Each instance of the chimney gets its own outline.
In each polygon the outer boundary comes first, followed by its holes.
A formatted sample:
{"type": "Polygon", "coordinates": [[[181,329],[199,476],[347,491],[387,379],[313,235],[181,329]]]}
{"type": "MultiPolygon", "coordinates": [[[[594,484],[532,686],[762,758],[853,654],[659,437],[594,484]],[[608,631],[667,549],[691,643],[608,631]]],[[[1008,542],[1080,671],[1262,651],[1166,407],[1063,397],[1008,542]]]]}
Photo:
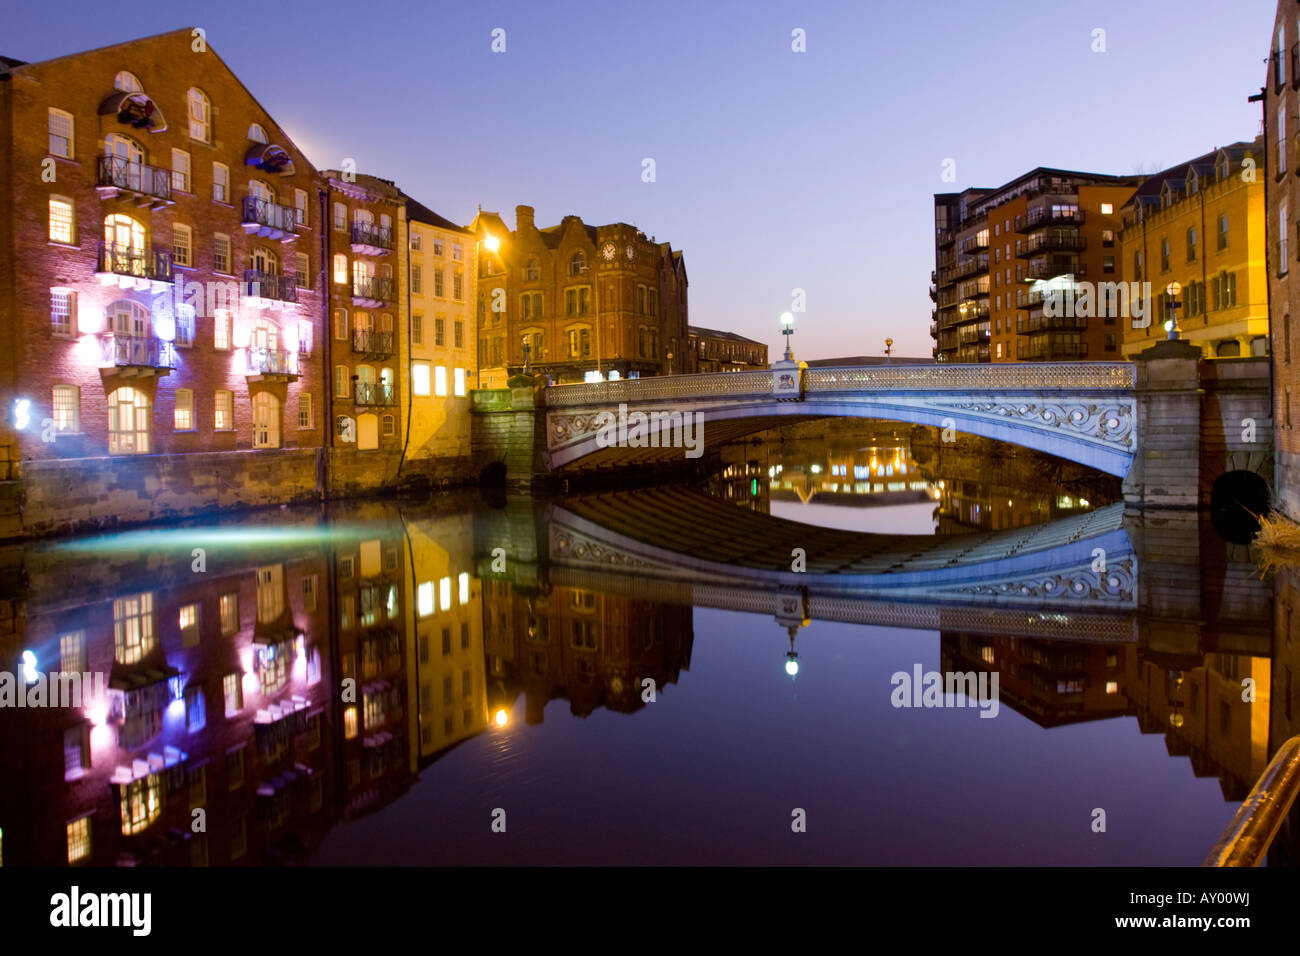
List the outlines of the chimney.
{"type": "Polygon", "coordinates": [[[534,228],[534,208],[527,205],[516,205],[516,231],[522,231],[525,227],[534,228]]]}

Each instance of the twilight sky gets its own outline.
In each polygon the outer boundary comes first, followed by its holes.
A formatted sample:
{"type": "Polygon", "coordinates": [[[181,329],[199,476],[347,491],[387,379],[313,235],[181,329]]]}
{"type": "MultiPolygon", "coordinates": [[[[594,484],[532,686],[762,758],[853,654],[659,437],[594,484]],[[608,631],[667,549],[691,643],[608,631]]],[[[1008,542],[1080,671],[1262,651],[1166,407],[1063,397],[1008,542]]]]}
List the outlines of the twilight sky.
{"type": "Polygon", "coordinates": [[[570,2],[321,0],[313,3],[220,4],[143,0],[112,8],[85,0],[9,5],[0,39],[0,54],[34,61],[188,26],[205,27],[209,42],[320,169],[355,157],[358,170],[388,178],[450,219],[468,223],[479,204],[512,219],[515,204],[534,205],[540,227],[573,213],[594,224],[625,220],[685,251],[692,324],[737,331],[781,349],[777,316],[791,307],[791,289],[806,289],[807,312],[796,317],[795,355],[810,358],[879,353],[888,335],[901,355],[929,355],[932,193],[999,184],[1037,165],[1119,174],[1153,171],[1259,132],[1260,107],[1245,100],[1262,86],[1275,6],[1273,0],[935,0],[570,2]],[[506,53],[492,53],[492,30],[506,30],[506,53]],[[956,183],[939,179],[945,158],[956,160],[956,183]],[[793,29],[806,32],[806,53],[791,52],[793,29]],[[641,181],[644,158],[655,159],[656,182],[641,181]],[[1092,52],[1095,28],[1104,28],[1106,53],[1092,52]]]}

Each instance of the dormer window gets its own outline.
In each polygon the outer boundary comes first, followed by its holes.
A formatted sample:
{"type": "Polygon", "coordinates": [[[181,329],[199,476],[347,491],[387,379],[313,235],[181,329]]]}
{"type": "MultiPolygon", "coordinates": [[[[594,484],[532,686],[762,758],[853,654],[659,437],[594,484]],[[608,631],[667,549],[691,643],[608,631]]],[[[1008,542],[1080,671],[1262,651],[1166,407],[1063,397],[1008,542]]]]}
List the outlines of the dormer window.
{"type": "Polygon", "coordinates": [[[211,125],[211,108],[210,101],[206,94],[197,88],[190,88],[187,95],[188,104],[189,134],[191,138],[199,142],[208,143],[212,142],[211,125]]]}
{"type": "Polygon", "coordinates": [[[587,264],[585,256],[582,251],[577,251],[572,255],[570,266],[570,275],[577,276],[587,271],[587,264]]]}
{"type": "Polygon", "coordinates": [[[1186,194],[1190,196],[1196,194],[1198,190],[1198,178],[1195,170],[1190,170],[1186,179],[1185,188],[1186,194]]]}
{"type": "Polygon", "coordinates": [[[260,124],[254,123],[249,127],[248,134],[248,139],[253,142],[263,144],[268,143],[267,135],[263,127],[260,124]]]}

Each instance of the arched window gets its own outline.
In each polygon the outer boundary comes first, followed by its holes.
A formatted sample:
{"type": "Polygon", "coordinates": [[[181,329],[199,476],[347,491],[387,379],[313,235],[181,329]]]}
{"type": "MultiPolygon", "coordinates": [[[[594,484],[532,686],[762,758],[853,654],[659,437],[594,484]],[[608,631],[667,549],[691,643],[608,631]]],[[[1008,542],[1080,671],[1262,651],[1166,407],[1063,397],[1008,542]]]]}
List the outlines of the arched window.
{"type": "Polygon", "coordinates": [[[121,92],[134,93],[138,93],[143,92],[143,87],[137,76],[129,71],[121,71],[116,74],[114,81],[114,89],[121,92]]]}
{"type": "Polygon", "coordinates": [[[254,123],[250,125],[248,132],[248,140],[262,144],[268,143],[267,135],[263,127],[259,123],[254,123]]]}
{"type": "Polygon", "coordinates": [[[253,403],[254,420],[253,425],[253,447],[258,448],[278,448],[280,444],[280,429],[281,407],[279,399],[272,393],[260,390],[255,397],[253,403]]]}
{"type": "Polygon", "coordinates": [[[540,277],[540,269],[539,260],[535,257],[528,260],[525,270],[525,281],[538,281],[540,277]]]}
{"type": "Polygon", "coordinates": [[[144,391],[128,386],[123,386],[109,394],[109,454],[143,454],[150,452],[151,401],[144,391]]]}
{"type": "Polygon", "coordinates": [[[113,301],[107,309],[110,331],[117,336],[142,337],[147,335],[150,327],[150,312],[140,303],[125,299],[113,301]]]}
{"type": "Polygon", "coordinates": [[[587,265],[585,255],[580,249],[572,255],[570,266],[571,275],[578,275],[587,272],[587,265]]]}
{"type": "Polygon", "coordinates": [[[249,181],[249,196],[255,199],[266,202],[275,202],[276,198],[275,191],[267,184],[261,180],[253,179],[249,181]]]}
{"type": "Polygon", "coordinates": [[[211,127],[211,111],[210,102],[206,94],[197,88],[191,88],[188,92],[189,135],[193,139],[206,144],[212,142],[211,127]]]}
{"type": "Polygon", "coordinates": [[[105,136],[105,155],[111,162],[108,172],[113,185],[130,189],[138,192],[142,189],[143,167],[145,160],[145,151],[137,142],[129,137],[114,132],[105,136]]]}
{"type": "Polygon", "coordinates": [[[250,268],[267,275],[279,275],[279,259],[275,252],[263,246],[257,246],[250,252],[250,268]]]}
{"type": "Polygon", "coordinates": [[[113,257],[113,271],[123,274],[145,275],[146,232],[143,224],[123,214],[111,214],[104,219],[104,240],[106,244],[106,253],[113,257]]]}

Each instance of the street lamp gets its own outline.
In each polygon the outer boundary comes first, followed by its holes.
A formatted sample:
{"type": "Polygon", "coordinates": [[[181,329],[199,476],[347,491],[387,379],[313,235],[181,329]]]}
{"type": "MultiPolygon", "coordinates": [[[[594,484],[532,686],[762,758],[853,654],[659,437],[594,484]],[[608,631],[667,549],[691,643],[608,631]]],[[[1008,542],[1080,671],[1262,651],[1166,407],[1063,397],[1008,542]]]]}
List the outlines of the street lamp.
{"type": "Polygon", "coordinates": [[[1170,317],[1165,323],[1165,328],[1168,334],[1167,336],[1170,341],[1178,340],[1180,336],[1180,331],[1177,324],[1177,312],[1178,304],[1177,297],[1181,291],[1181,285],[1175,281],[1167,285],[1166,290],[1169,300],[1170,317]]]}
{"type": "Polygon", "coordinates": [[[884,341],[886,347],[884,351],[888,365],[890,362],[890,357],[893,352],[892,346],[893,340],[887,337],[884,341]]]}
{"type": "Polygon", "coordinates": [[[793,333],[794,316],[789,312],[781,313],[780,320],[782,328],[782,333],[786,338],[786,342],[784,358],[787,361],[793,361],[793,355],[789,338],[793,333]]]}

